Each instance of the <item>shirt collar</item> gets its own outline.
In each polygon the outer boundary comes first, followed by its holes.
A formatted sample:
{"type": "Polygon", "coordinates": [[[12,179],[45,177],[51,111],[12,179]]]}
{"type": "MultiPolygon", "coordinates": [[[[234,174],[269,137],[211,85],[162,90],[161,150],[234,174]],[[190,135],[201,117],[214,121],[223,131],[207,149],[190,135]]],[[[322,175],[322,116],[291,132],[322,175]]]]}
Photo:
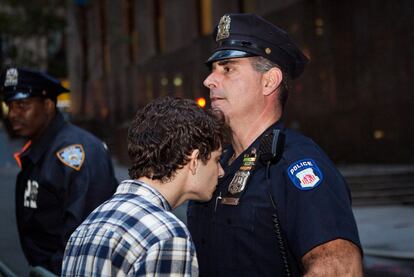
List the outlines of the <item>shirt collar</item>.
{"type": "Polygon", "coordinates": [[[47,127],[45,131],[37,140],[33,141],[30,147],[27,152],[27,156],[34,164],[38,161],[43,154],[50,146],[58,132],[61,128],[66,122],[63,117],[63,116],[58,110],[56,114],[47,127]]]}
{"type": "Polygon", "coordinates": [[[223,168],[225,168],[225,177],[230,174],[232,174],[239,169],[242,163],[244,155],[245,154],[251,151],[251,148],[254,147],[258,148],[260,146],[260,142],[263,136],[271,130],[276,129],[284,130],[284,125],[282,121],[278,120],[266,129],[259,137],[255,139],[253,143],[238,156],[237,159],[232,162],[231,165],[228,165],[228,162],[234,153],[234,150],[231,144],[226,147],[225,152],[222,156],[220,162],[223,168]]]}
{"type": "Polygon", "coordinates": [[[139,196],[161,207],[167,211],[171,211],[172,209],[170,205],[164,197],[155,189],[149,185],[141,181],[137,180],[125,180],[121,182],[116,191],[115,194],[134,194],[139,196]]]}

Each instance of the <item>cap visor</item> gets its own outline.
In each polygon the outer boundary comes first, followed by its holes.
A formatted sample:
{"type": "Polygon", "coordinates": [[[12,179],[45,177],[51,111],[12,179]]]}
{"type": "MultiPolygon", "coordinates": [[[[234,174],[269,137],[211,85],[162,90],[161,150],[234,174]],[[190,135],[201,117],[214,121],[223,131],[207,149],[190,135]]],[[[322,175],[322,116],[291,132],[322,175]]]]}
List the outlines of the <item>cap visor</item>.
{"type": "Polygon", "coordinates": [[[16,100],[20,100],[28,98],[35,96],[34,95],[28,92],[18,92],[12,91],[14,92],[6,92],[3,97],[5,102],[16,101],[16,100]]]}
{"type": "Polygon", "coordinates": [[[236,58],[249,57],[255,56],[257,55],[253,54],[238,50],[221,50],[214,52],[210,57],[205,63],[208,65],[209,65],[214,62],[220,60],[236,58]]]}

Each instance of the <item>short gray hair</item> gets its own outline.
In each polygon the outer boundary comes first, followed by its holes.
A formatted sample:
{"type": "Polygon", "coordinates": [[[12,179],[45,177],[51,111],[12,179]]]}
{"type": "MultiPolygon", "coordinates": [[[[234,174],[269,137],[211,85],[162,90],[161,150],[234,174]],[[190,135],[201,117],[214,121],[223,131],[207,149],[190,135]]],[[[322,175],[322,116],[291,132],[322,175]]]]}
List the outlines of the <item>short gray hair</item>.
{"type": "Polygon", "coordinates": [[[281,88],[279,96],[279,100],[283,109],[288,98],[288,94],[290,87],[290,79],[288,76],[280,66],[273,62],[268,59],[261,56],[255,56],[250,58],[251,62],[252,65],[255,71],[262,73],[264,73],[268,71],[272,68],[274,67],[279,68],[282,72],[282,78],[281,88]]]}

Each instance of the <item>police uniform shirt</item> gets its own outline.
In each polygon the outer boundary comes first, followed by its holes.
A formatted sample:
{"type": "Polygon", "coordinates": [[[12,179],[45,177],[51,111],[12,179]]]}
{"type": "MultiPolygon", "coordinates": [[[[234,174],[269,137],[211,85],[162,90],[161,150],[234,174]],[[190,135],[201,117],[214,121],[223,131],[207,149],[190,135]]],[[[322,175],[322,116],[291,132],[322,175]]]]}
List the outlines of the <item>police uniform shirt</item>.
{"type": "Polygon", "coordinates": [[[242,164],[243,154],[250,152],[252,148],[258,149],[263,134],[243,153],[230,165],[226,165],[234,152],[231,147],[222,157],[222,165],[225,171],[224,177],[220,178],[217,189],[211,201],[204,203],[190,202],[188,210],[188,226],[195,243],[199,262],[200,276],[284,276],[285,272],[281,259],[272,216],[275,211],[269,197],[269,190],[276,203],[283,236],[288,252],[288,259],[293,277],[301,275],[300,264],[301,258],[314,247],[337,238],[348,240],[360,247],[358,233],[351,207],[350,194],[345,180],[322,150],[310,139],[291,130],[283,128],[282,124],[277,123],[268,129],[281,129],[285,135],[285,145],[281,160],[270,167],[270,189],[265,177],[266,169],[260,162],[256,162],[256,168],[252,171],[238,205],[226,205],[221,202],[224,195],[228,194],[229,184],[242,164]]]}
{"type": "Polygon", "coordinates": [[[75,126],[64,121],[63,116],[58,112],[56,116],[51,122],[42,136],[31,144],[29,148],[20,155],[22,169],[17,178],[16,191],[16,214],[21,244],[26,257],[31,265],[44,267],[56,274],[60,274],[62,258],[66,243],[71,234],[93,209],[106,200],[115,192],[118,183],[114,176],[112,164],[109,154],[101,141],[89,133],[75,126]]]}

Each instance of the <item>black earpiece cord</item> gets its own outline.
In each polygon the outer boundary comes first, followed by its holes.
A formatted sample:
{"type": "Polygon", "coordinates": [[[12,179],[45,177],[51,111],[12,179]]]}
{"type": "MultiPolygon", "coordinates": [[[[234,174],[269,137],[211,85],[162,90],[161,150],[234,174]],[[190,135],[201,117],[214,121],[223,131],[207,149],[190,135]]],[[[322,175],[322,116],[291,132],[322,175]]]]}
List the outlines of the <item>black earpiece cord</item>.
{"type": "Polygon", "coordinates": [[[277,209],[275,201],[274,201],[271,193],[270,174],[270,167],[271,163],[272,162],[268,161],[266,167],[266,180],[269,192],[269,197],[271,202],[274,209],[273,218],[274,229],[275,231],[281,257],[282,263],[284,267],[286,276],[289,277],[291,276],[291,272],[289,264],[287,257],[287,254],[285,244],[283,238],[277,209]]]}

